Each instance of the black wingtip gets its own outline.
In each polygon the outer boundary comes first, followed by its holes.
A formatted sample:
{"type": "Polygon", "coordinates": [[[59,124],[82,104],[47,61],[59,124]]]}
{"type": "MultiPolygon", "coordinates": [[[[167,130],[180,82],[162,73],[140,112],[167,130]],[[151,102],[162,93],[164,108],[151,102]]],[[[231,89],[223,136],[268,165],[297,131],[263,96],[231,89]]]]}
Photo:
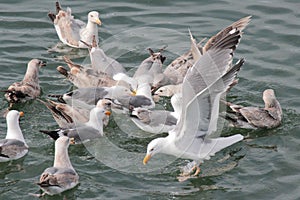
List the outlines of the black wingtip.
{"type": "Polygon", "coordinates": [[[45,134],[49,136],[54,140],[56,140],[60,137],[58,133],[58,130],[51,131],[45,130],[39,130],[40,132],[45,134]]]}

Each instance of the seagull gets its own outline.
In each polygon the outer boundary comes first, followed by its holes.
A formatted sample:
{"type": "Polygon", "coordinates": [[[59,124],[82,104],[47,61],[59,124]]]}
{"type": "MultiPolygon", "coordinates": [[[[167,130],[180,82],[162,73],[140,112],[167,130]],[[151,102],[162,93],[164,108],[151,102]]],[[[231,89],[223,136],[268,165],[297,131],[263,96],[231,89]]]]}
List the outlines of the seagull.
{"type": "Polygon", "coordinates": [[[44,192],[39,196],[43,196],[46,194],[50,195],[54,195],[59,194],[67,190],[74,188],[79,182],[79,175],[77,174],[70,161],[68,153],[68,149],[70,141],[68,137],[64,136],[58,138],[55,142],[55,154],[53,167],[50,167],[44,170],[45,171],[41,174],[39,182],[37,184],[44,192]]]}
{"type": "Polygon", "coordinates": [[[154,92],[154,95],[156,95],[160,97],[164,96],[167,97],[171,97],[175,94],[182,93],[182,84],[177,84],[179,85],[166,85],[161,87],[154,92]]]}
{"type": "Polygon", "coordinates": [[[27,70],[23,79],[21,82],[16,82],[9,86],[7,90],[5,92],[5,98],[10,102],[10,106],[11,108],[14,103],[23,102],[24,102],[31,99],[34,99],[40,95],[40,89],[38,76],[39,72],[39,68],[46,65],[46,62],[37,59],[33,59],[28,63],[27,68],[27,70]]]}
{"type": "Polygon", "coordinates": [[[85,123],[75,123],[75,127],[68,129],[59,129],[52,131],[45,130],[41,130],[39,131],[48,135],[55,140],[61,136],[67,136],[73,140],[71,141],[77,144],[78,143],[82,143],[82,142],[96,138],[102,137],[104,135],[103,130],[103,121],[105,120],[106,116],[108,116],[112,113],[109,111],[105,110],[105,108],[95,107],[90,112],[89,121],[85,123]]]}
{"type": "Polygon", "coordinates": [[[62,66],[57,66],[57,71],[63,75],[78,88],[99,87],[108,87],[115,86],[118,82],[116,81],[106,73],[100,72],[99,73],[93,70],[92,68],[86,67],[73,63],[68,57],[64,56],[64,60],[70,69],[70,71],[69,71],[62,66]]]}
{"type": "Polygon", "coordinates": [[[203,55],[188,71],[183,82],[182,105],[184,105],[180,118],[175,128],[170,131],[167,137],[156,138],[149,143],[147,147],[147,153],[143,161],[145,165],[155,154],[160,153],[168,154],[185,159],[190,159],[195,161],[195,167],[196,171],[194,177],[200,173],[199,165],[205,160],[209,158],[219,151],[231,145],[243,140],[243,135],[237,134],[232,136],[224,137],[211,138],[211,136],[217,129],[217,123],[219,108],[219,102],[221,97],[231,85],[244,62],[244,59],[240,59],[237,63],[228,70],[228,66],[232,64],[232,53],[235,48],[236,41],[223,41],[222,43],[216,44],[203,54],[203,55]]]}
{"type": "Polygon", "coordinates": [[[232,126],[242,128],[246,128],[253,129],[262,128],[269,129],[277,127],[281,124],[282,118],[282,110],[280,104],[276,98],[275,93],[273,89],[266,89],[263,93],[263,100],[265,104],[265,108],[251,107],[245,107],[227,102],[226,103],[235,114],[234,116],[226,116],[226,118],[230,120],[232,126]]]}
{"type": "Polygon", "coordinates": [[[131,114],[131,119],[138,127],[144,131],[151,133],[157,134],[171,131],[176,125],[179,118],[180,118],[182,105],[181,104],[182,99],[181,94],[177,94],[173,96],[172,95],[171,102],[172,106],[174,110],[175,111],[159,110],[149,110],[145,108],[134,108],[131,114]]]}
{"type": "Polygon", "coordinates": [[[96,43],[98,44],[98,25],[101,25],[101,22],[99,18],[99,13],[96,11],[92,11],[88,13],[88,20],[87,24],[80,20],[74,18],[71,13],[71,8],[68,7],[66,11],[61,8],[59,2],[56,2],[56,14],[49,12],[48,15],[53,23],[59,38],[63,43],[71,47],[78,48],[88,48],[84,43],[80,42],[81,40],[86,42],[90,44],[92,43],[93,35],[96,39],[96,43]]]}
{"type": "MultiPolygon", "coordinates": [[[[89,121],[90,112],[95,106],[96,105],[90,105],[86,106],[83,108],[67,105],[69,104],[55,102],[51,100],[48,99],[47,102],[40,100],[51,112],[53,116],[53,117],[59,126],[59,127],[63,129],[68,128],[73,128],[75,127],[77,123],[85,123],[89,121]]],[[[111,111],[111,101],[107,99],[102,99],[97,102],[96,107],[103,108],[107,111],[111,111]]],[[[108,126],[109,117],[108,115],[106,120],[105,118],[104,126],[108,126]]]]}
{"type": "Polygon", "coordinates": [[[98,73],[104,73],[112,77],[117,74],[120,73],[125,73],[126,71],[124,67],[117,61],[110,57],[106,55],[102,49],[98,47],[95,37],[94,35],[93,40],[93,41],[91,45],[85,42],[86,41],[80,41],[83,43],[89,48],[89,53],[91,61],[92,69],[98,73]]]}
{"type": "Polygon", "coordinates": [[[116,85],[118,86],[106,87],[99,87],[81,88],[71,91],[62,95],[52,94],[48,95],[49,97],[53,97],[57,98],[58,101],[62,103],[66,103],[70,105],[72,105],[79,106],[75,103],[77,102],[81,102],[78,104],[81,104],[96,105],[99,100],[104,99],[117,99],[121,96],[128,95],[132,95],[132,91],[124,86],[120,86],[116,85]]]}
{"type": "Polygon", "coordinates": [[[5,139],[1,139],[0,142],[0,162],[4,162],[18,159],[26,155],[28,151],[28,147],[26,143],[19,125],[19,117],[24,115],[24,113],[23,112],[19,112],[15,110],[11,110],[7,113],[6,117],[7,125],[7,134],[5,139]]]}

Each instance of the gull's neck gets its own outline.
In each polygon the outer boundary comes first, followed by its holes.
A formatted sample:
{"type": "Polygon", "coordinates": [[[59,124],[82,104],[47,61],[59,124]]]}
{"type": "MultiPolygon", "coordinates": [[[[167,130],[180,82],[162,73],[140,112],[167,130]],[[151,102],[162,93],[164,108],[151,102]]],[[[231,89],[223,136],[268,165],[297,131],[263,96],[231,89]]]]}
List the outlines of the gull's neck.
{"type": "Polygon", "coordinates": [[[97,117],[97,112],[95,111],[99,108],[93,108],[90,112],[90,114],[89,121],[85,123],[86,125],[98,130],[99,131],[103,130],[103,123],[102,119],[98,116],[97,117]]]}
{"type": "Polygon", "coordinates": [[[53,167],[62,168],[70,168],[74,170],[69,158],[68,151],[68,147],[57,143],[55,143],[55,154],[54,163],[53,167]]]}
{"type": "Polygon", "coordinates": [[[39,67],[33,66],[28,65],[27,70],[23,79],[23,82],[34,82],[38,83],[39,67]]]}
{"type": "Polygon", "coordinates": [[[21,130],[19,124],[18,120],[14,119],[7,119],[7,132],[6,139],[16,139],[25,143],[26,144],[21,130]]]}
{"type": "MultiPolygon", "coordinates": [[[[98,25],[90,21],[88,21],[87,24],[86,28],[87,32],[86,38],[82,38],[83,40],[87,40],[88,38],[92,38],[94,34],[97,41],[98,39],[98,25]]],[[[90,43],[93,41],[86,41],[84,42],[90,43]]]]}

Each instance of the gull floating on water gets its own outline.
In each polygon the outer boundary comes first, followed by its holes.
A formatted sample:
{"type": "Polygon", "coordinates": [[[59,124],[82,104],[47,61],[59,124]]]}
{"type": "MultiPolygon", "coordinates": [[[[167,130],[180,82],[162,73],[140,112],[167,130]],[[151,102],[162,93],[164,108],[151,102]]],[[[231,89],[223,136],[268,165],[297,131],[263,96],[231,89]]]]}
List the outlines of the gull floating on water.
{"type": "MultiPolygon", "coordinates": [[[[75,127],[77,123],[85,123],[89,121],[90,112],[95,106],[96,105],[90,105],[82,107],[73,106],[67,105],[69,104],[55,102],[48,99],[48,102],[43,102],[45,101],[40,100],[51,112],[53,116],[53,117],[59,126],[59,127],[63,129],[66,128],[73,128],[75,127]]],[[[96,107],[103,108],[107,111],[111,111],[111,101],[106,99],[102,99],[97,102],[96,107]]],[[[109,119],[105,119],[104,125],[107,126],[109,119]]]]}
{"type": "Polygon", "coordinates": [[[182,106],[182,99],[181,94],[177,94],[171,97],[171,103],[174,110],[172,113],[172,111],[162,110],[149,110],[145,108],[134,108],[131,114],[131,119],[138,127],[144,131],[151,133],[157,134],[160,133],[168,132],[175,128],[176,125],[179,118],[180,118],[182,106]]]}
{"type": "Polygon", "coordinates": [[[98,73],[91,68],[86,67],[73,63],[70,59],[65,56],[64,55],[64,59],[70,69],[70,71],[69,71],[62,66],[57,66],[57,71],[63,75],[78,88],[99,87],[108,87],[115,86],[118,82],[111,78],[108,74],[101,72],[98,73]]]}
{"type": "Polygon", "coordinates": [[[101,25],[101,22],[99,18],[99,13],[96,11],[92,11],[88,13],[88,20],[87,24],[80,20],[74,18],[71,13],[71,8],[68,7],[66,11],[62,10],[61,6],[60,6],[59,2],[56,2],[56,14],[49,12],[48,15],[54,24],[57,34],[60,40],[65,44],[72,47],[79,48],[88,48],[84,43],[80,42],[81,40],[87,42],[85,43],[91,44],[94,36],[96,39],[96,44],[98,44],[98,25],[101,25]]]}
{"type": "Polygon", "coordinates": [[[55,154],[53,167],[50,167],[44,170],[45,171],[41,174],[39,182],[37,183],[44,192],[44,193],[38,196],[43,196],[46,194],[50,195],[54,195],[59,194],[67,190],[74,188],[79,182],[79,177],[72,165],[69,158],[68,151],[69,144],[70,142],[68,137],[63,136],[58,138],[55,142],[55,154]]]}
{"type": "Polygon", "coordinates": [[[229,115],[225,117],[230,121],[232,126],[242,128],[256,129],[257,128],[264,128],[268,129],[277,127],[281,124],[282,116],[282,110],[280,104],[276,98],[274,90],[268,89],[263,92],[263,100],[265,104],[265,108],[251,107],[244,107],[240,105],[237,105],[227,102],[226,103],[235,114],[235,116],[229,115]]]}
{"type": "Polygon", "coordinates": [[[147,153],[143,161],[145,165],[151,157],[158,153],[170,154],[181,158],[190,159],[195,161],[196,175],[200,173],[199,164],[212,156],[219,151],[229,146],[242,140],[243,136],[239,134],[226,137],[211,138],[211,136],[217,129],[217,122],[219,114],[219,102],[221,97],[231,85],[244,62],[243,58],[236,64],[228,69],[232,62],[232,54],[236,44],[235,40],[226,40],[220,43],[216,43],[207,51],[201,57],[188,71],[183,82],[182,106],[182,111],[181,116],[175,128],[170,131],[168,136],[154,139],[147,145],[147,153]]]}
{"type": "Polygon", "coordinates": [[[19,117],[24,115],[24,113],[23,112],[19,112],[15,110],[12,110],[7,113],[6,117],[7,125],[7,134],[5,139],[1,139],[0,142],[0,162],[4,162],[18,159],[26,155],[28,151],[28,147],[26,143],[19,125],[19,117]]]}
{"type": "Polygon", "coordinates": [[[27,68],[27,70],[23,79],[21,82],[16,82],[14,83],[10,86],[8,88],[5,92],[5,97],[10,103],[10,107],[15,103],[21,102],[25,102],[27,100],[34,99],[40,95],[40,90],[38,74],[39,74],[39,68],[46,65],[47,64],[43,61],[37,59],[33,59],[28,63],[27,68]]]}
{"type": "Polygon", "coordinates": [[[90,112],[89,121],[85,123],[76,123],[74,128],[68,129],[58,129],[53,131],[41,130],[40,132],[44,133],[48,135],[54,139],[56,139],[63,135],[68,137],[71,138],[74,143],[81,143],[85,141],[103,136],[103,121],[105,121],[106,117],[110,115],[112,113],[109,111],[105,110],[105,108],[95,107],[90,112]]]}

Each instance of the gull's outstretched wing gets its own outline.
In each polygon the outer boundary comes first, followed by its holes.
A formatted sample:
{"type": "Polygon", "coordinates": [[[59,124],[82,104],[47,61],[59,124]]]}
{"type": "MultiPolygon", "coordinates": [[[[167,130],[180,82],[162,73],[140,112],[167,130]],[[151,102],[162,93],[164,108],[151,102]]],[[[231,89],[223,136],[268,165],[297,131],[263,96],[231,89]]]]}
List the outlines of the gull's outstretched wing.
{"type": "MultiPolygon", "coordinates": [[[[224,94],[228,88],[232,84],[236,77],[237,73],[245,62],[242,58],[238,63],[231,68],[223,75],[218,78],[214,81],[207,87],[198,93],[187,103],[185,108],[183,108],[183,113],[178,124],[175,130],[178,146],[182,145],[183,150],[187,145],[191,144],[194,139],[199,137],[203,138],[208,135],[217,130],[217,123],[219,108],[219,102],[222,94],[224,94]]],[[[185,98],[185,96],[182,97],[185,98]]]]}

